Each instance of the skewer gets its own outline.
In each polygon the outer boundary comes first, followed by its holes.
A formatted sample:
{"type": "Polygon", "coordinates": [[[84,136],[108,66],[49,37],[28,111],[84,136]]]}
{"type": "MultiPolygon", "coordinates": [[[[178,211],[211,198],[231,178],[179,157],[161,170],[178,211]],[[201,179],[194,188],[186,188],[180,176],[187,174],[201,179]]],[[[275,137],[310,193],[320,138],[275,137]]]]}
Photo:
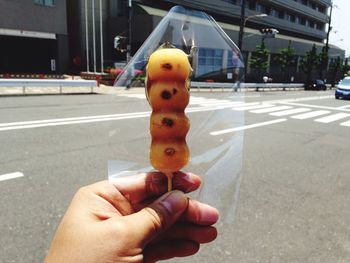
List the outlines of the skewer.
{"type": "Polygon", "coordinates": [[[172,191],[172,184],[173,174],[172,172],[168,172],[164,174],[167,176],[168,186],[168,192],[172,191]]]}

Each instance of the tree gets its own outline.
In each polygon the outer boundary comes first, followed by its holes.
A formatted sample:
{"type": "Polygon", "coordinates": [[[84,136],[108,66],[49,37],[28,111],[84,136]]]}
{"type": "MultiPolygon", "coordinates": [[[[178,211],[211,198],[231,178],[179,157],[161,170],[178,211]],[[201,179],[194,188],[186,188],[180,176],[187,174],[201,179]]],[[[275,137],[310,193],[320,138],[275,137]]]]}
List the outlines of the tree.
{"type": "Polygon", "coordinates": [[[304,83],[308,84],[310,82],[312,73],[318,60],[316,45],[314,44],[311,50],[307,52],[306,51],[306,56],[301,60],[300,64],[300,68],[306,75],[306,82],[304,83]]]}
{"type": "Polygon", "coordinates": [[[249,62],[250,63],[250,67],[256,71],[259,75],[260,79],[262,79],[262,74],[265,74],[267,70],[269,64],[268,63],[269,50],[267,49],[265,44],[263,40],[261,44],[256,46],[256,51],[253,53],[251,58],[249,62]]]}
{"type": "Polygon", "coordinates": [[[291,42],[290,40],[287,48],[285,48],[281,49],[277,55],[276,60],[279,64],[281,66],[281,70],[283,73],[283,78],[284,82],[288,82],[289,81],[288,76],[288,72],[289,72],[291,68],[296,66],[296,61],[294,56],[295,54],[295,52],[293,48],[291,48],[291,42]]]}
{"type": "Polygon", "coordinates": [[[331,77],[330,82],[332,87],[334,87],[335,83],[337,80],[337,76],[341,73],[342,65],[340,57],[338,56],[335,61],[332,62],[329,67],[329,72],[331,77]]]}
{"type": "Polygon", "coordinates": [[[318,77],[323,80],[324,72],[327,70],[328,66],[328,52],[326,47],[325,45],[322,49],[322,50],[317,57],[317,61],[316,66],[318,73],[318,77]]]}
{"type": "Polygon", "coordinates": [[[342,77],[349,75],[350,70],[350,66],[348,62],[348,58],[346,58],[343,65],[342,64],[341,74],[342,72],[342,77]]]}

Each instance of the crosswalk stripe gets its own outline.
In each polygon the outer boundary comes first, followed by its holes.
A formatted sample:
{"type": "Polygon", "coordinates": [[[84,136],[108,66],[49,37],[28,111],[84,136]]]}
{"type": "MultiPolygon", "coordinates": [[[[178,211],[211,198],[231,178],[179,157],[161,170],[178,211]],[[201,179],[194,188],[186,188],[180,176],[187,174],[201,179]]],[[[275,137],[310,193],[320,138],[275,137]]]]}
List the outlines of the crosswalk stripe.
{"type": "Polygon", "coordinates": [[[298,108],[294,109],[287,110],[275,112],[270,113],[270,115],[275,116],[285,116],[303,112],[309,111],[312,109],[304,108],[298,108]]]}
{"type": "Polygon", "coordinates": [[[206,102],[197,103],[191,102],[188,104],[193,105],[197,105],[210,106],[214,106],[219,105],[217,106],[221,105],[219,106],[226,105],[231,105],[242,104],[243,102],[234,101],[228,102],[223,102],[217,101],[219,102],[213,102],[205,103],[206,102]]]}
{"type": "Polygon", "coordinates": [[[350,108],[350,105],[347,105],[343,106],[337,107],[337,109],[342,109],[340,110],[345,109],[346,109],[350,108]]]}
{"type": "Polygon", "coordinates": [[[146,95],[144,94],[127,94],[123,95],[123,96],[131,98],[145,99],[146,97],[146,95]]]}
{"type": "Polygon", "coordinates": [[[210,105],[217,105],[231,103],[237,103],[239,102],[226,101],[222,101],[216,100],[218,101],[212,101],[204,102],[206,101],[198,102],[189,102],[192,104],[210,105]]]}
{"type": "Polygon", "coordinates": [[[331,111],[322,110],[318,110],[320,111],[314,111],[301,114],[292,116],[290,117],[292,118],[301,120],[315,117],[327,114],[331,111]]]}
{"type": "Polygon", "coordinates": [[[190,101],[192,102],[201,103],[215,103],[224,101],[225,100],[212,99],[198,98],[190,97],[190,101]]]}
{"type": "Polygon", "coordinates": [[[327,123],[333,122],[350,116],[350,114],[344,113],[339,113],[331,115],[321,118],[315,120],[316,122],[327,123]]]}
{"type": "MultiPolygon", "coordinates": [[[[270,104],[268,101],[264,102],[253,102],[233,101],[225,99],[218,99],[201,97],[197,97],[191,96],[190,99],[189,105],[200,105],[199,109],[195,108],[188,109],[189,112],[194,112],[206,110],[211,109],[226,108],[230,108],[236,111],[249,111],[252,113],[269,113],[269,115],[283,117],[281,116],[294,115],[289,118],[302,120],[327,115],[327,116],[314,120],[314,121],[322,123],[329,123],[337,121],[345,118],[350,117],[350,114],[344,112],[328,115],[332,111],[328,110],[318,110],[314,111],[309,108],[293,108],[293,106],[308,106],[310,105],[294,104],[285,102],[289,105],[277,106],[274,104],[270,104]]],[[[144,99],[146,98],[145,94],[123,94],[122,96],[132,98],[144,99]]],[[[350,120],[339,124],[342,126],[350,127],[350,120]]],[[[347,105],[336,108],[342,110],[347,110],[350,106],[347,105]]]]}
{"type": "Polygon", "coordinates": [[[239,111],[251,110],[255,109],[259,109],[271,107],[272,107],[276,105],[268,104],[261,104],[257,105],[249,106],[243,106],[231,108],[234,110],[239,111]]]}
{"type": "Polygon", "coordinates": [[[233,105],[232,109],[236,110],[234,109],[238,108],[243,107],[248,107],[255,106],[261,104],[258,102],[246,102],[248,103],[243,103],[235,105],[233,105]]]}
{"type": "Polygon", "coordinates": [[[347,122],[344,122],[339,125],[344,126],[350,127],[350,121],[345,121],[347,122]]]}
{"type": "Polygon", "coordinates": [[[249,112],[256,113],[267,113],[277,111],[290,109],[293,107],[287,106],[275,106],[277,107],[268,108],[253,110],[249,112]]]}
{"type": "Polygon", "coordinates": [[[240,131],[253,128],[265,126],[273,124],[283,122],[288,120],[284,118],[283,119],[279,119],[265,122],[252,124],[239,127],[232,128],[216,131],[210,132],[210,136],[211,135],[215,136],[224,134],[229,133],[240,131]]]}

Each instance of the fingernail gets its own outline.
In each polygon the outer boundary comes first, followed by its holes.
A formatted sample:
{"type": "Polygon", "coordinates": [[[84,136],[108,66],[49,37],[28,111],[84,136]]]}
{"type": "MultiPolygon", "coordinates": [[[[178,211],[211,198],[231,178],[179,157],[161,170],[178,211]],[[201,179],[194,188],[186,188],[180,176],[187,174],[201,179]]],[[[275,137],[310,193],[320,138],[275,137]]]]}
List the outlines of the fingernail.
{"type": "Polygon", "coordinates": [[[179,180],[176,180],[175,185],[178,187],[185,187],[187,193],[188,192],[192,192],[192,191],[197,189],[201,183],[201,182],[200,178],[192,173],[188,172],[186,173],[180,173],[175,175],[178,176],[179,176],[179,180]]]}
{"type": "Polygon", "coordinates": [[[184,180],[188,183],[190,184],[194,184],[195,182],[193,178],[193,174],[191,173],[184,173],[184,176],[181,178],[184,180]]]}
{"type": "Polygon", "coordinates": [[[198,216],[199,217],[198,220],[201,224],[209,225],[214,224],[218,221],[219,217],[219,213],[217,209],[207,205],[203,204],[205,206],[205,210],[204,208],[200,210],[200,212],[198,216]]]}
{"type": "Polygon", "coordinates": [[[176,216],[184,212],[184,211],[187,207],[188,203],[188,199],[187,198],[182,191],[175,190],[165,194],[162,199],[161,197],[160,203],[167,211],[171,216],[176,216]]]}

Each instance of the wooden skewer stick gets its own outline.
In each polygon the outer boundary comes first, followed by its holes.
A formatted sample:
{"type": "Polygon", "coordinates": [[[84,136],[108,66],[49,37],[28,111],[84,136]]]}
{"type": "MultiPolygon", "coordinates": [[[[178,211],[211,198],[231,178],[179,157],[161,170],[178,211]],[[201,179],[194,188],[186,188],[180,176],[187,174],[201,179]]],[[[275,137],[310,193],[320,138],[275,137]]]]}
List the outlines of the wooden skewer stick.
{"type": "Polygon", "coordinates": [[[166,173],[165,173],[167,177],[168,183],[168,192],[172,191],[172,184],[173,174],[172,172],[168,172],[166,173]]]}

